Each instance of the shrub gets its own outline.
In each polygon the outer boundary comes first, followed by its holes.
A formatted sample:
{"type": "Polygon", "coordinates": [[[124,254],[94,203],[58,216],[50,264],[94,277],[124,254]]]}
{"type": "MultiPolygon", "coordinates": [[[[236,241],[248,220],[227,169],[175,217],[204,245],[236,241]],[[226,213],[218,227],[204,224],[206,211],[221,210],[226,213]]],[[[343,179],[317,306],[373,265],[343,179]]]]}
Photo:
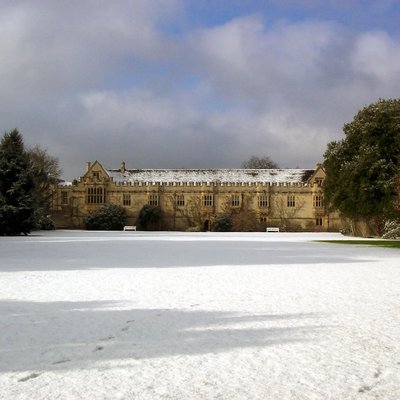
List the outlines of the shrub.
{"type": "Polygon", "coordinates": [[[35,215],[35,229],[40,230],[55,230],[56,228],[54,223],[50,215],[46,214],[41,210],[36,210],[35,215]]]}
{"type": "Polygon", "coordinates": [[[226,213],[220,213],[215,216],[215,219],[212,227],[213,229],[212,230],[216,232],[225,232],[230,231],[231,227],[231,215],[226,213]]]}
{"type": "Polygon", "coordinates": [[[262,225],[258,220],[255,212],[251,211],[242,211],[237,213],[233,213],[231,217],[231,231],[236,232],[257,232],[262,230],[262,225]]]}
{"type": "Polygon", "coordinates": [[[112,204],[105,204],[97,209],[91,213],[86,217],[85,222],[86,229],[91,230],[122,230],[126,224],[127,220],[127,216],[124,208],[118,205],[112,204]]]}
{"type": "Polygon", "coordinates": [[[146,230],[149,229],[154,229],[160,220],[161,216],[161,210],[159,206],[154,206],[146,204],[142,208],[139,213],[138,217],[138,221],[141,227],[146,230]]]}
{"type": "Polygon", "coordinates": [[[387,220],[384,226],[382,238],[387,239],[399,239],[400,237],[400,220],[387,220]]]}

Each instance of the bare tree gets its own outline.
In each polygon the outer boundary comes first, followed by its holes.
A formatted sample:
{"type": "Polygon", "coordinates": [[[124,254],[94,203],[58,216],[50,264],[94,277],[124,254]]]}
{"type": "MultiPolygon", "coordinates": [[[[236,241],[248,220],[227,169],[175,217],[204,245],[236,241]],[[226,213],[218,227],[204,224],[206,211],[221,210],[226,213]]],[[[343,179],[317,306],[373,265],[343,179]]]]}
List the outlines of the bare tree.
{"type": "Polygon", "coordinates": [[[274,211],[275,216],[277,211],[279,222],[279,226],[281,230],[287,230],[294,227],[292,220],[296,217],[297,213],[303,208],[305,204],[305,200],[300,198],[300,197],[290,193],[285,193],[284,195],[276,197],[273,204],[275,212],[274,211]],[[294,205],[288,207],[288,201],[287,196],[294,196],[294,205]]]}
{"type": "Polygon", "coordinates": [[[43,149],[36,145],[36,146],[27,150],[28,155],[31,163],[34,177],[35,194],[34,192],[36,208],[43,209],[47,211],[50,207],[51,195],[52,197],[51,189],[58,183],[62,171],[60,167],[58,158],[49,155],[45,149],[43,149]]]}
{"type": "Polygon", "coordinates": [[[240,203],[240,206],[233,206],[232,203],[231,196],[226,196],[225,200],[222,207],[224,213],[230,215],[231,227],[231,231],[243,232],[260,231],[260,222],[258,221],[257,214],[254,210],[252,210],[250,204],[252,200],[250,196],[242,196],[240,203]]]}
{"type": "Polygon", "coordinates": [[[50,212],[55,188],[60,180],[61,170],[58,159],[48,154],[46,150],[36,145],[35,147],[28,149],[27,153],[32,167],[34,188],[33,193],[35,212],[35,219],[37,227],[41,229],[54,229],[54,224],[50,216],[50,212]]]}
{"type": "Polygon", "coordinates": [[[256,156],[252,155],[250,159],[242,163],[241,168],[246,169],[273,169],[278,168],[278,164],[273,161],[267,156],[261,157],[256,156]]]}
{"type": "Polygon", "coordinates": [[[168,200],[172,206],[173,212],[173,228],[176,229],[176,219],[181,218],[185,219],[190,227],[196,229],[201,230],[203,226],[204,213],[202,211],[202,204],[200,195],[195,195],[185,198],[185,206],[181,208],[177,206],[177,200],[175,195],[169,195],[168,200]]]}

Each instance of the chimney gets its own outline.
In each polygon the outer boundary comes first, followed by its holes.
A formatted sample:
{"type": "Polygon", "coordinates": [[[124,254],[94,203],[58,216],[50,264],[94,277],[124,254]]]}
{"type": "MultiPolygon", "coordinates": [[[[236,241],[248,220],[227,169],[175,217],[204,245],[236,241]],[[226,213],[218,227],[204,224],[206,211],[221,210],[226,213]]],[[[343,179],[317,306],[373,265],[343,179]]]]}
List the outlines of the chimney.
{"type": "Polygon", "coordinates": [[[86,162],[86,172],[88,172],[91,166],[91,162],[86,162]]]}
{"type": "Polygon", "coordinates": [[[120,171],[123,175],[124,174],[126,169],[125,168],[125,163],[123,160],[121,163],[120,171]]]}

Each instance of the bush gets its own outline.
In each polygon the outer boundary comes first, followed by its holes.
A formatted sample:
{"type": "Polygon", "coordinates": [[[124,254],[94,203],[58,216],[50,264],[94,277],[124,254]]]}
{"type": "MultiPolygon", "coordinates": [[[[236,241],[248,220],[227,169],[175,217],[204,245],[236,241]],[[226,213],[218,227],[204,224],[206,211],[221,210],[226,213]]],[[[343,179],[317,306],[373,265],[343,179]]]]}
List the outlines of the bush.
{"type": "Polygon", "coordinates": [[[35,211],[35,229],[40,230],[55,230],[56,228],[54,223],[50,215],[44,213],[40,210],[35,211]]]}
{"type": "Polygon", "coordinates": [[[231,218],[230,214],[222,213],[215,215],[215,219],[212,227],[213,229],[212,230],[216,232],[225,232],[230,231],[231,227],[231,218]]]}
{"type": "Polygon", "coordinates": [[[400,239],[400,220],[387,220],[384,226],[382,239],[400,239]]]}
{"type": "Polygon", "coordinates": [[[86,229],[91,230],[123,230],[123,228],[127,222],[127,216],[124,208],[118,205],[112,204],[105,204],[97,209],[91,213],[86,217],[85,222],[86,229]]]}
{"type": "Polygon", "coordinates": [[[161,210],[159,206],[154,206],[146,204],[142,208],[139,213],[138,217],[138,221],[141,227],[146,230],[149,229],[154,229],[160,220],[161,216],[161,210]]]}
{"type": "Polygon", "coordinates": [[[233,213],[231,217],[231,231],[236,232],[257,232],[262,230],[262,225],[259,221],[254,211],[242,211],[237,213],[233,213]]]}

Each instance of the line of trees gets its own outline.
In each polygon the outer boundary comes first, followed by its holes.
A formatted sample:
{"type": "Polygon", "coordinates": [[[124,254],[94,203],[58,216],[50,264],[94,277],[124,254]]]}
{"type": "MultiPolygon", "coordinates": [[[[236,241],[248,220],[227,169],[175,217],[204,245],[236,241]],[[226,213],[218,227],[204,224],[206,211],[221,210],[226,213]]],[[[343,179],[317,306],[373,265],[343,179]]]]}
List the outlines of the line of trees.
{"type": "Polygon", "coordinates": [[[12,235],[27,234],[35,229],[53,229],[54,225],[49,216],[49,212],[51,204],[51,186],[58,183],[61,172],[58,159],[49,155],[46,151],[37,146],[29,149],[25,148],[22,136],[16,128],[12,131],[4,134],[0,143],[0,235],[12,235]]]}

